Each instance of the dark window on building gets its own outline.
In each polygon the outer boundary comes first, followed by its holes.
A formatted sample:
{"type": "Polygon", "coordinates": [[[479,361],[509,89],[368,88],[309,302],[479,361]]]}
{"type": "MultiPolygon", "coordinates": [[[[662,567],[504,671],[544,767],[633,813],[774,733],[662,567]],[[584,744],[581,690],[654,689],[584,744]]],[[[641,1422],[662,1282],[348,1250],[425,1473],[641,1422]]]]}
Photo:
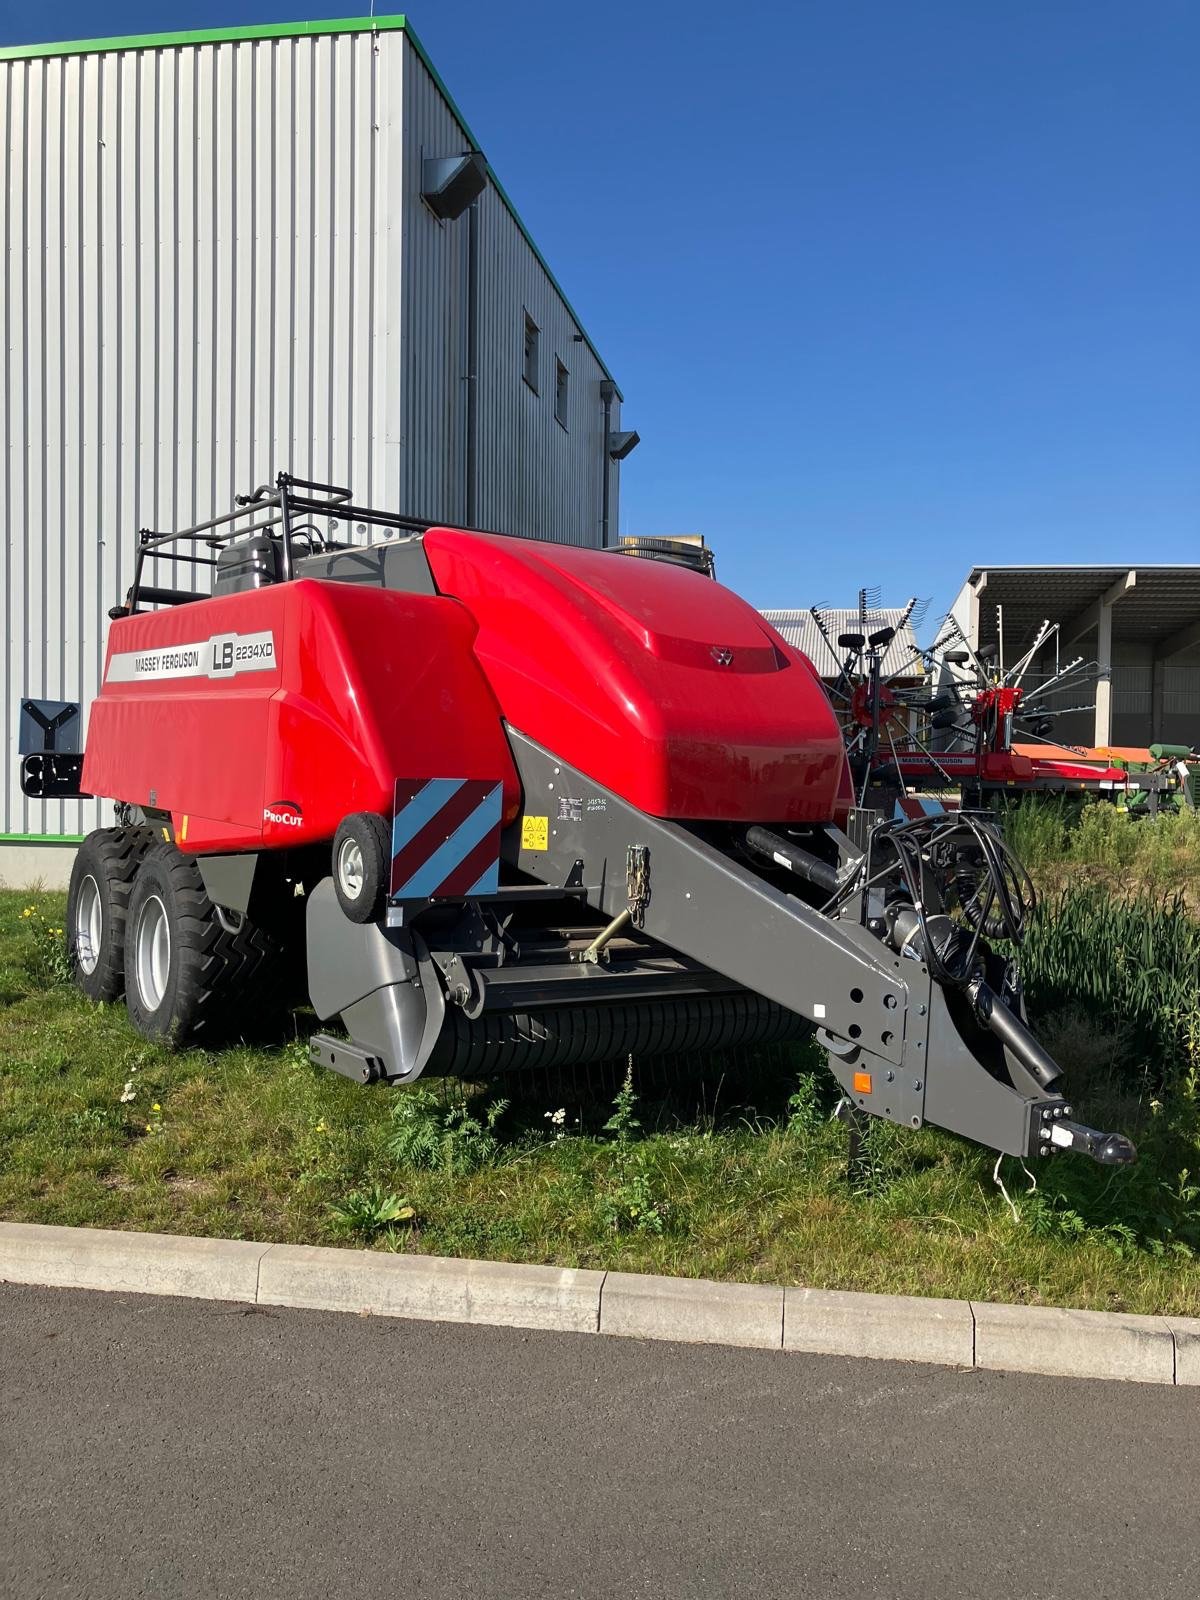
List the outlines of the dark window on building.
{"type": "Polygon", "coordinates": [[[535,393],[539,393],[539,328],[527,312],[524,316],[524,348],[523,371],[524,380],[535,393]]]}
{"type": "Polygon", "coordinates": [[[555,418],[565,430],[568,426],[568,400],[569,374],[568,370],[560,360],[556,358],[555,405],[555,418]]]}

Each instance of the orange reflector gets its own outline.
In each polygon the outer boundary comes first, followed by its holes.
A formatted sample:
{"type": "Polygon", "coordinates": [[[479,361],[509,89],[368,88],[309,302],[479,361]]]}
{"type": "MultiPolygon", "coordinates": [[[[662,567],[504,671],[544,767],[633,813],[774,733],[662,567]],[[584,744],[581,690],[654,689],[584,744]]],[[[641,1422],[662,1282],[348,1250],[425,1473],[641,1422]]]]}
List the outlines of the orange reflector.
{"type": "Polygon", "coordinates": [[[855,1072],[853,1079],[853,1088],[855,1093],[868,1094],[872,1092],[872,1078],[870,1072],[855,1072]]]}

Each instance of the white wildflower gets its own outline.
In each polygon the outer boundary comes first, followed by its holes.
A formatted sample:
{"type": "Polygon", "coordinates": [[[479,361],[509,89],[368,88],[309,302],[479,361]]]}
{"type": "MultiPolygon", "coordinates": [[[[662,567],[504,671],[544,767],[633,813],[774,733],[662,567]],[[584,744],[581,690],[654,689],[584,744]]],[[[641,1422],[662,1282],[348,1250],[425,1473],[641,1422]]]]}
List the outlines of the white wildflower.
{"type": "Polygon", "coordinates": [[[122,1104],[131,1102],[135,1099],[136,1095],[132,1079],[125,1081],[123,1092],[120,1096],[120,1102],[122,1104]]]}

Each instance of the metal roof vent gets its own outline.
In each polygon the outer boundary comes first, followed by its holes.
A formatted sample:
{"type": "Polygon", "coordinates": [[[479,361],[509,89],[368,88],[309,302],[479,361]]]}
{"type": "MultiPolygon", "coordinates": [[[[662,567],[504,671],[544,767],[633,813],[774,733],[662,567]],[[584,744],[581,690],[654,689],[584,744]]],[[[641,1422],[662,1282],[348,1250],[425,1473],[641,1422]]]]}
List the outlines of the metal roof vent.
{"type": "Polygon", "coordinates": [[[436,216],[444,220],[453,220],[459,217],[482,192],[487,184],[488,168],[486,159],[481,151],[470,151],[463,155],[440,158],[424,158],[422,166],[422,197],[436,216]]]}

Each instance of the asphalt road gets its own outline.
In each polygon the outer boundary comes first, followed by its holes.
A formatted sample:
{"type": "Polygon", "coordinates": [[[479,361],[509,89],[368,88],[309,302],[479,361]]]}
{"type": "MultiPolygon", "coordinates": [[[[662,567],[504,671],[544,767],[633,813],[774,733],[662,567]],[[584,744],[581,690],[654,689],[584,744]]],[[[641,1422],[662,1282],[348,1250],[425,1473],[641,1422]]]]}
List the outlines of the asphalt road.
{"type": "Polygon", "coordinates": [[[1200,1391],[987,1374],[877,1363],[0,1286],[0,1593],[5,1599],[270,1596],[406,1600],[587,1600],[745,1596],[948,1600],[1189,1598],[1200,1583],[1200,1391]]]}

